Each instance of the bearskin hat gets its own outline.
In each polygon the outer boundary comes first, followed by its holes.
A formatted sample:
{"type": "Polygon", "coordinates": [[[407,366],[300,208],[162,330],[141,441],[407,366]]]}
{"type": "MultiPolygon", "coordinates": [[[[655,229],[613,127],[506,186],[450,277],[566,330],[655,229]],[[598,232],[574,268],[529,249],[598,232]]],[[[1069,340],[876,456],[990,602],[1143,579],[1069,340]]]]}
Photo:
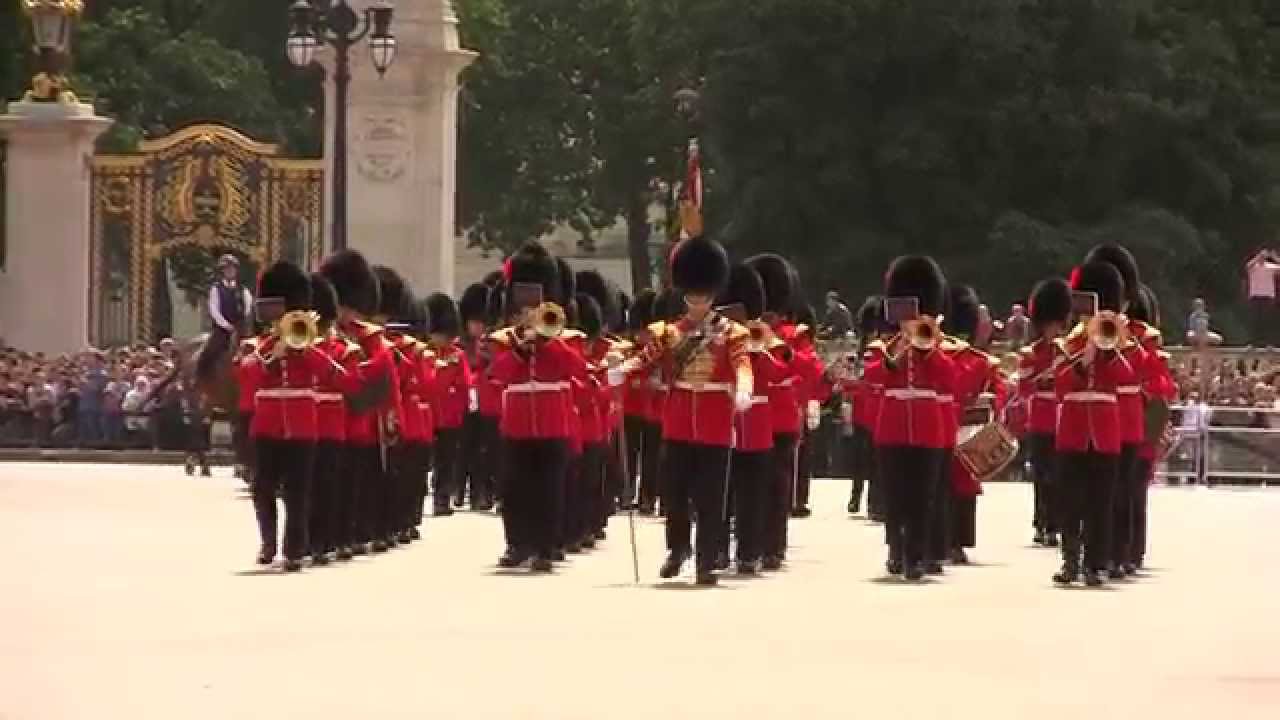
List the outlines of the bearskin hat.
{"type": "Polygon", "coordinates": [[[463,323],[475,320],[487,323],[487,314],[490,292],[490,287],[480,283],[473,283],[464,290],[458,302],[458,309],[463,323]]]}
{"type": "Polygon", "coordinates": [[[948,306],[944,315],[943,330],[948,333],[965,338],[972,338],[976,333],[979,322],[979,312],[980,302],[978,294],[970,285],[954,285],[948,289],[948,306]]]}
{"type": "Polygon", "coordinates": [[[673,284],[684,293],[697,292],[716,296],[727,282],[729,273],[729,260],[724,247],[719,243],[704,236],[684,240],[675,246],[671,254],[671,276],[673,284]]]}
{"type": "Polygon", "coordinates": [[[610,329],[617,329],[621,323],[620,293],[614,284],[607,280],[599,271],[592,269],[578,272],[576,276],[576,284],[578,293],[588,295],[596,301],[600,309],[604,326],[610,329]]]}
{"type": "Polygon", "coordinates": [[[1130,304],[1140,301],[1142,283],[1137,261],[1131,252],[1126,248],[1120,245],[1112,243],[1095,246],[1086,256],[1084,262],[1088,263],[1101,262],[1110,264],[1115,267],[1121,276],[1124,284],[1124,297],[1130,304]]]}
{"type": "Polygon", "coordinates": [[[674,321],[679,319],[684,315],[686,308],[682,293],[674,288],[667,288],[658,295],[653,304],[653,321],[674,321]]]}
{"type": "Polygon", "coordinates": [[[459,310],[453,299],[446,294],[437,292],[430,295],[427,299],[426,304],[428,319],[428,332],[432,334],[439,334],[455,338],[460,335],[461,325],[459,310]]]}
{"type": "Polygon", "coordinates": [[[481,282],[484,285],[489,288],[493,288],[498,286],[503,283],[503,270],[494,270],[485,275],[481,282]]]}
{"type": "Polygon", "coordinates": [[[944,312],[946,281],[941,269],[931,257],[915,255],[899,257],[892,262],[886,275],[885,286],[885,294],[886,298],[915,297],[919,302],[919,312],[923,315],[936,316],[944,312]]]}
{"type": "Polygon", "coordinates": [[[637,293],[630,306],[627,316],[627,327],[634,331],[643,329],[654,321],[654,305],[658,295],[653,289],[643,289],[637,293]]]}
{"type": "Polygon", "coordinates": [[[580,291],[576,296],[575,301],[577,308],[577,321],[574,325],[589,337],[594,338],[599,337],[604,331],[603,315],[599,303],[590,295],[580,291]]]}
{"type": "Polygon", "coordinates": [[[333,254],[324,261],[319,272],[329,280],[337,294],[339,305],[349,308],[366,317],[376,314],[379,306],[379,289],[377,279],[363,255],[356,250],[344,250],[333,254]]]}
{"type": "Polygon", "coordinates": [[[724,305],[743,304],[747,320],[759,319],[766,311],[766,289],[759,273],[749,264],[744,262],[732,265],[727,286],[717,300],[717,304],[724,305]]]}
{"type": "Polygon", "coordinates": [[[780,315],[789,315],[793,309],[797,287],[797,273],[789,261],[777,254],[761,254],[748,259],[746,263],[757,272],[762,282],[766,298],[766,311],[780,315]]]}
{"type": "Polygon", "coordinates": [[[1040,281],[1033,289],[1028,304],[1028,314],[1033,325],[1041,328],[1053,323],[1065,323],[1069,320],[1072,308],[1071,289],[1067,282],[1059,278],[1050,278],[1040,281]]]}
{"type": "Polygon", "coordinates": [[[380,296],[376,315],[382,316],[391,321],[403,322],[408,319],[410,305],[414,300],[403,279],[394,269],[383,265],[376,265],[372,268],[378,282],[380,296]]]}
{"type": "Polygon", "coordinates": [[[618,310],[617,317],[617,324],[610,328],[613,332],[621,333],[627,329],[627,322],[632,306],[632,298],[625,292],[615,286],[618,310]]]}
{"type": "Polygon", "coordinates": [[[549,301],[557,301],[562,289],[559,278],[559,266],[556,259],[538,241],[528,241],[507,260],[504,271],[506,283],[506,304],[509,313],[514,301],[511,296],[514,288],[517,284],[535,284],[541,286],[543,299],[549,301]]]}
{"type": "Polygon", "coordinates": [[[562,258],[556,257],[559,283],[558,297],[550,299],[566,306],[574,300],[577,291],[576,284],[576,276],[567,261],[562,258]]]}
{"type": "Polygon", "coordinates": [[[503,316],[506,285],[500,280],[497,285],[493,286],[489,291],[485,311],[485,320],[487,325],[492,326],[500,325],[503,321],[503,316]]]}
{"type": "Polygon", "coordinates": [[[1097,261],[1084,264],[1073,270],[1071,288],[1078,292],[1092,292],[1098,296],[1098,310],[1103,311],[1121,312],[1125,297],[1123,276],[1115,266],[1106,262],[1097,261]]]}
{"type": "Polygon", "coordinates": [[[1160,322],[1160,317],[1158,300],[1153,290],[1145,284],[1139,287],[1139,295],[1138,302],[1132,303],[1128,309],[1127,314],[1131,319],[1137,320],[1152,326],[1158,326],[1160,322]]]}
{"type": "Polygon", "coordinates": [[[337,295],[332,285],[320,272],[310,274],[309,279],[312,297],[312,307],[319,316],[321,321],[331,325],[336,322],[338,305],[337,295]]]}
{"type": "Polygon", "coordinates": [[[294,263],[287,261],[277,261],[260,275],[257,295],[259,299],[273,298],[282,300],[286,311],[310,309],[312,297],[311,285],[306,273],[294,263]]]}
{"type": "Polygon", "coordinates": [[[797,304],[794,315],[796,325],[803,325],[807,327],[811,333],[817,331],[817,315],[814,307],[806,302],[797,304]]]}
{"type": "Polygon", "coordinates": [[[883,297],[878,295],[867,296],[855,315],[855,322],[857,331],[863,338],[883,329],[885,324],[884,319],[884,308],[883,297]]]}

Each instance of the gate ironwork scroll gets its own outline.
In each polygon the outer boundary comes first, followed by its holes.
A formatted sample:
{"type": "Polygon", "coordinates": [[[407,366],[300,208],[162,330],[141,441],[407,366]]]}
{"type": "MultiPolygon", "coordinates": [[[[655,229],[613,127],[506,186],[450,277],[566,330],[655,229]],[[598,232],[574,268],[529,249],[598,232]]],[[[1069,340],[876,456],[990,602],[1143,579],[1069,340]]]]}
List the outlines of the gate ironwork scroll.
{"type": "Polygon", "coordinates": [[[91,241],[91,329],[95,345],[106,346],[139,341],[150,342],[173,333],[173,307],[180,302],[199,309],[212,281],[218,255],[231,252],[241,258],[242,280],[251,285],[260,268],[280,258],[290,259],[305,267],[315,267],[323,253],[322,225],[323,161],[280,158],[275,145],[257,142],[228,127],[208,124],[187,127],[169,136],[144,142],[136,154],[95,156],[93,163],[91,241]]]}

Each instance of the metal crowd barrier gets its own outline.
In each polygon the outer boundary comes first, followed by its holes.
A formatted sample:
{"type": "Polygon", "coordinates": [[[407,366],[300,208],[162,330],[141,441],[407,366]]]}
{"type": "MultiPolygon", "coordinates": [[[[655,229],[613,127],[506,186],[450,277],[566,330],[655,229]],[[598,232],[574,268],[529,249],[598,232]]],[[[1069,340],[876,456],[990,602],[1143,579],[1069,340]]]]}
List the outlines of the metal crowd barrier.
{"type": "Polygon", "coordinates": [[[1175,406],[1174,414],[1177,439],[1173,449],[1156,470],[1157,478],[1171,484],[1230,484],[1273,485],[1280,484],[1280,410],[1265,408],[1175,406]]]}

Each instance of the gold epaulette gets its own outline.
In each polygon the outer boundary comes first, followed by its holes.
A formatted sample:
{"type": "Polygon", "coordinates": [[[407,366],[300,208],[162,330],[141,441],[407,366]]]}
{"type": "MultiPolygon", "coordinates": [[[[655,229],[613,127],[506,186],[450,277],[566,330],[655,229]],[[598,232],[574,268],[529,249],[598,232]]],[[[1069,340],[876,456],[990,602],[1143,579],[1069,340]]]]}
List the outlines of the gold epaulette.
{"type": "Polygon", "coordinates": [[[1031,357],[1034,356],[1034,350],[1033,346],[1024,346],[1019,350],[1018,354],[1021,356],[1031,357]]]}
{"type": "Polygon", "coordinates": [[[360,333],[360,339],[375,334],[382,333],[384,330],[383,326],[364,320],[356,320],[353,324],[360,333]]]}
{"type": "Polygon", "coordinates": [[[610,351],[622,353],[630,352],[636,347],[633,342],[613,336],[606,336],[606,340],[610,351]]]}
{"type": "Polygon", "coordinates": [[[953,352],[960,352],[970,348],[969,343],[957,337],[948,335],[943,335],[939,344],[944,351],[953,352]]]}
{"type": "Polygon", "coordinates": [[[811,329],[808,325],[803,323],[801,324],[797,324],[794,328],[793,335],[798,336],[810,333],[811,329]]]}
{"type": "Polygon", "coordinates": [[[586,334],[579,330],[571,328],[566,328],[560,335],[561,338],[567,340],[581,340],[587,338],[586,334]]]}
{"type": "Polygon", "coordinates": [[[505,346],[511,346],[514,341],[514,328],[509,326],[494,331],[487,336],[487,339],[500,345],[505,346]]]}
{"type": "Polygon", "coordinates": [[[727,338],[734,341],[745,339],[750,337],[750,330],[744,325],[735,321],[730,321],[730,325],[727,331],[727,338]]]}
{"type": "Polygon", "coordinates": [[[876,350],[883,350],[886,346],[883,340],[877,339],[867,344],[867,351],[876,350]]]}

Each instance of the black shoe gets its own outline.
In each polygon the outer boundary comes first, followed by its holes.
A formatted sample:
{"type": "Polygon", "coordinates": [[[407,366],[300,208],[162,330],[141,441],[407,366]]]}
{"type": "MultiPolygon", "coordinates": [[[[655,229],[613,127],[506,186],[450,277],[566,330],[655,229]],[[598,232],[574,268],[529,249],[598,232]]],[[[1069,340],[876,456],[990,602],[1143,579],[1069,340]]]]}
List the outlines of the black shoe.
{"type": "Polygon", "coordinates": [[[407,532],[410,539],[411,540],[415,541],[421,538],[421,533],[417,527],[411,527],[407,532]]]}
{"type": "Polygon", "coordinates": [[[189,477],[194,475],[195,467],[193,463],[188,460],[185,464],[185,474],[189,477]]]}
{"type": "Polygon", "coordinates": [[[385,540],[380,539],[375,541],[371,545],[371,549],[373,553],[384,553],[390,548],[385,540]]]}
{"type": "Polygon", "coordinates": [[[878,523],[885,523],[885,518],[883,513],[871,512],[868,515],[868,519],[873,522],[878,523]]]}
{"type": "Polygon", "coordinates": [[[727,570],[730,566],[730,560],[728,552],[721,552],[717,554],[713,569],[721,571],[727,570]]]}
{"type": "Polygon", "coordinates": [[[950,552],[949,559],[952,564],[959,565],[966,565],[970,562],[964,549],[962,548],[955,548],[950,552]]]}
{"type": "Polygon", "coordinates": [[[212,476],[211,469],[207,466],[203,466],[201,469],[201,477],[205,477],[207,478],[212,476]]]}
{"type": "Polygon", "coordinates": [[[935,560],[931,560],[924,564],[925,572],[930,575],[940,575],[944,574],[944,569],[941,563],[935,560]]]}
{"type": "Polygon", "coordinates": [[[402,530],[397,537],[398,542],[403,545],[408,545],[416,539],[415,533],[408,530],[402,530]]]}
{"type": "Polygon", "coordinates": [[[791,517],[794,518],[801,519],[810,517],[812,514],[811,510],[806,506],[798,506],[800,507],[793,508],[791,512],[791,517]]]}
{"type": "Polygon", "coordinates": [[[1033,544],[1040,546],[1044,546],[1047,544],[1046,533],[1039,529],[1037,529],[1034,535],[1033,540],[1033,544]]]}
{"type": "Polygon", "coordinates": [[[1113,565],[1108,571],[1108,578],[1112,580],[1121,580],[1126,578],[1127,576],[1122,566],[1118,565],[1113,565]]]}
{"type": "Polygon", "coordinates": [[[335,558],[340,561],[348,561],[352,559],[353,555],[351,548],[347,546],[342,546],[335,552],[335,558]]]}
{"type": "Polygon", "coordinates": [[[763,571],[777,571],[781,569],[782,565],[782,558],[776,555],[770,554],[763,557],[761,564],[763,571]]]}
{"type": "Polygon", "coordinates": [[[301,570],[301,563],[296,559],[286,559],[283,565],[283,570],[288,573],[297,572],[301,570]]]}
{"type": "Polygon", "coordinates": [[[358,542],[352,545],[352,553],[357,556],[362,556],[368,554],[369,550],[369,544],[366,542],[358,542]]]}
{"type": "Polygon", "coordinates": [[[1103,586],[1104,582],[1099,572],[1095,570],[1090,570],[1084,573],[1084,582],[1089,587],[1098,587],[1103,586]]]}
{"type": "Polygon", "coordinates": [[[1122,569],[1127,576],[1137,576],[1138,570],[1135,564],[1131,562],[1123,563],[1122,569]]]}
{"type": "Polygon", "coordinates": [[[442,506],[435,506],[433,509],[433,516],[442,517],[452,516],[454,512],[453,508],[447,505],[442,506]]]}
{"type": "Polygon", "coordinates": [[[596,541],[602,541],[607,538],[607,534],[604,529],[600,529],[595,531],[593,536],[596,541]]]}
{"type": "Polygon", "coordinates": [[[741,576],[757,576],[760,572],[760,562],[757,560],[740,560],[737,564],[737,574],[741,576]]]}
{"type": "Polygon", "coordinates": [[[544,556],[539,556],[532,561],[531,566],[531,570],[536,573],[551,573],[554,567],[551,559],[544,556]]]}
{"type": "Polygon", "coordinates": [[[596,546],[596,540],[594,536],[589,534],[580,541],[580,546],[585,550],[594,549],[596,546]]]}
{"type": "Polygon", "coordinates": [[[717,585],[718,581],[717,575],[712,571],[708,569],[703,570],[698,570],[696,577],[696,585],[707,587],[717,585]]]}
{"type": "Polygon", "coordinates": [[[316,552],[312,554],[312,566],[325,566],[329,564],[330,560],[326,552],[316,552]]]}
{"type": "Polygon", "coordinates": [[[1059,546],[1059,539],[1057,534],[1051,532],[1046,535],[1045,541],[1045,545],[1051,548],[1055,548],[1059,546]]]}
{"type": "Polygon", "coordinates": [[[453,499],[453,507],[456,509],[461,509],[465,507],[465,501],[462,496],[458,496],[453,499]]]}
{"type": "Polygon", "coordinates": [[[511,569],[519,567],[528,560],[529,554],[526,552],[517,548],[509,547],[504,554],[498,561],[498,566],[502,568],[511,569]]]}
{"type": "Polygon", "coordinates": [[[564,562],[566,559],[566,554],[564,548],[557,548],[551,552],[551,559],[556,562],[564,562]]]}
{"type": "Polygon", "coordinates": [[[905,569],[904,574],[905,579],[912,581],[920,581],[924,576],[924,565],[920,563],[914,563],[905,569]]]}
{"type": "Polygon", "coordinates": [[[494,508],[494,502],[487,500],[473,506],[473,510],[479,512],[491,512],[494,508]]]}
{"type": "Polygon", "coordinates": [[[891,575],[899,575],[903,574],[903,564],[901,560],[895,559],[886,561],[886,571],[891,575]]]}
{"type": "Polygon", "coordinates": [[[260,550],[256,558],[256,563],[259,565],[270,565],[274,560],[278,550],[274,547],[264,546],[260,550]]]}
{"type": "Polygon", "coordinates": [[[847,512],[852,515],[857,515],[860,511],[860,502],[852,500],[847,504],[847,512]]]}
{"type": "Polygon", "coordinates": [[[638,514],[645,516],[653,516],[655,513],[655,503],[642,503],[639,507],[638,514]]]}
{"type": "Polygon", "coordinates": [[[583,551],[580,543],[576,542],[572,542],[565,546],[564,552],[568,554],[579,554],[583,551]]]}
{"type": "Polygon", "coordinates": [[[684,563],[688,559],[686,554],[672,551],[662,565],[659,572],[660,577],[664,579],[670,579],[678,576],[684,563]]]}

